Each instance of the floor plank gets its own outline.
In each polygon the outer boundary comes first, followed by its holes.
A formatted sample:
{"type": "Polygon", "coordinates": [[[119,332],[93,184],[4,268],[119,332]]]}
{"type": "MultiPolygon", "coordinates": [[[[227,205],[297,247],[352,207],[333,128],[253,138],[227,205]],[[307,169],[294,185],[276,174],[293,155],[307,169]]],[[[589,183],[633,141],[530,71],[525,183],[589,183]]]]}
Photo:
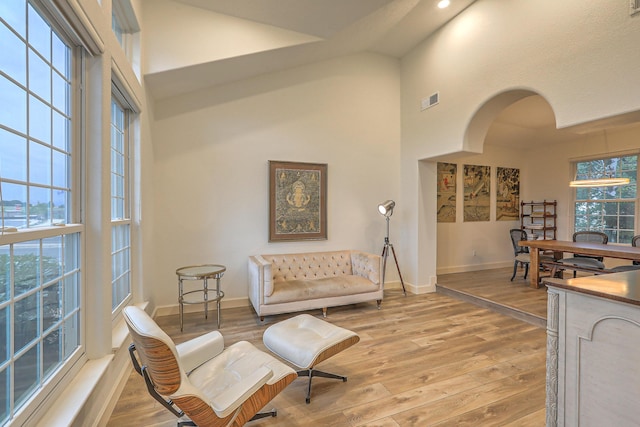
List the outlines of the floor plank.
{"type": "MultiPolygon", "coordinates": [[[[441,425],[446,426],[483,425],[541,425],[545,422],[545,329],[440,293],[404,296],[398,289],[386,291],[381,310],[377,310],[375,302],[332,308],[326,321],[356,331],[362,339],[359,343],[322,363],[319,369],[348,376],[347,382],[314,377],[311,404],[304,404],[306,378],[295,381],[267,406],[278,408],[278,416],[252,422],[250,426],[331,426],[336,427],[375,426],[384,427],[441,425]]],[[[520,310],[530,310],[536,315],[546,315],[546,291],[528,288],[524,280],[509,282],[511,272],[500,269],[485,272],[461,273],[437,277],[440,283],[497,299],[520,310]]],[[[107,425],[111,426],[130,425],[167,427],[176,425],[176,419],[148,395],[142,379],[132,372],[107,425]]],[[[249,307],[223,310],[221,330],[227,346],[239,340],[247,340],[263,350],[262,334],[268,326],[296,314],[269,316],[262,323],[249,307]]],[[[156,322],[178,343],[214,329],[215,315],[206,320],[200,313],[186,314],[184,332],[180,332],[177,316],[159,317],[156,322]]],[[[320,310],[308,312],[322,319],[320,310]]]]}

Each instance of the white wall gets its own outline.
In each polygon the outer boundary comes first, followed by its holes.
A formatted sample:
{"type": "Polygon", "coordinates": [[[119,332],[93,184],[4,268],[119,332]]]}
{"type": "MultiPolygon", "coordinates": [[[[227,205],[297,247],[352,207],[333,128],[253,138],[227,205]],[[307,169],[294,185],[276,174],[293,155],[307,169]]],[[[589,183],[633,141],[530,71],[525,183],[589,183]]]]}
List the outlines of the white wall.
{"type": "Polygon", "coordinates": [[[437,239],[431,235],[436,233],[435,195],[427,192],[435,192],[435,168],[418,168],[418,161],[454,153],[481,152],[484,134],[494,116],[509,103],[493,106],[492,114],[479,115],[483,119],[470,130],[469,125],[487,102],[507,91],[526,91],[540,94],[548,101],[555,113],[558,128],[626,114],[640,109],[640,86],[634,83],[634,77],[640,66],[640,56],[633,53],[637,51],[636,42],[640,37],[640,16],[630,17],[628,2],[604,0],[585,2],[577,0],[556,1],[547,0],[507,2],[500,0],[479,0],[432,37],[426,40],[401,60],[402,112],[401,197],[407,210],[406,229],[402,230],[403,252],[411,255],[405,274],[410,282],[427,287],[434,283],[436,269],[437,239]],[[436,91],[440,91],[440,104],[420,113],[420,100],[436,91]]]}
{"type": "Polygon", "coordinates": [[[152,126],[154,158],[154,280],[148,291],[156,306],[175,305],[177,297],[176,267],[203,263],[221,263],[228,267],[222,282],[228,304],[237,298],[244,302],[247,295],[247,257],[253,254],[327,250],[351,248],[378,253],[382,248],[385,230],[384,219],[377,213],[376,204],[399,196],[400,110],[399,65],[397,60],[375,54],[362,54],[337,59],[240,82],[230,88],[218,87],[163,102],[152,126]],[[328,241],[268,243],[268,160],[328,163],[328,241]]]}
{"type": "Polygon", "coordinates": [[[518,168],[523,173],[529,162],[527,157],[523,156],[520,149],[492,146],[486,146],[483,154],[455,158],[449,162],[458,164],[456,212],[456,223],[437,223],[437,274],[502,267],[513,263],[513,253],[508,233],[509,229],[519,227],[519,221],[496,221],[496,167],[518,168]],[[487,166],[491,166],[490,217],[490,221],[463,222],[463,186],[462,173],[464,164],[487,166]]]}

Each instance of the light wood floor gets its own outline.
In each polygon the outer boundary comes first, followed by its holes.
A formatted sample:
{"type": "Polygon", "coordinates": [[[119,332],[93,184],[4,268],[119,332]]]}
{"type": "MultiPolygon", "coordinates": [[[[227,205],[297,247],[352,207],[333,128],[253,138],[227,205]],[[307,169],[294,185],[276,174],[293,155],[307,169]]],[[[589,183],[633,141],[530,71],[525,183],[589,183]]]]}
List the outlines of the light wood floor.
{"type": "Polygon", "coordinates": [[[518,318],[543,327],[546,327],[547,293],[546,287],[536,289],[529,287],[529,280],[523,278],[524,272],[523,268],[518,270],[513,282],[509,281],[513,271],[512,267],[478,271],[471,273],[459,273],[443,275],[438,275],[438,291],[445,294],[461,298],[518,318]]]}
{"type": "MultiPolygon", "coordinates": [[[[381,311],[374,302],[329,309],[328,321],[357,332],[362,339],[359,343],[319,365],[319,369],[348,376],[348,382],[314,377],[311,404],[304,404],[306,378],[298,379],[273,400],[267,408],[276,407],[279,416],[249,423],[253,427],[274,426],[380,426],[542,426],[545,421],[545,329],[439,293],[403,296],[399,289],[386,291],[381,311]]],[[[132,373],[107,426],[176,426],[176,419],[149,396],[140,377],[132,373]]],[[[246,339],[265,351],[261,340],[263,332],[269,325],[294,315],[270,316],[261,324],[250,307],[224,310],[221,330],[227,344],[246,339]]],[[[538,294],[547,296],[543,289],[529,291],[525,280],[510,282],[511,270],[499,270],[439,276],[438,280],[450,286],[466,281],[471,288],[488,288],[502,283],[504,293],[522,293],[522,299],[538,299],[538,294]]],[[[155,319],[177,343],[214,328],[215,316],[206,321],[200,313],[185,316],[185,332],[180,334],[177,315],[155,319]]],[[[542,311],[547,308],[544,301],[535,310],[542,311]]],[[[322,318],[320,310],[309,313],[322,318]]]]}

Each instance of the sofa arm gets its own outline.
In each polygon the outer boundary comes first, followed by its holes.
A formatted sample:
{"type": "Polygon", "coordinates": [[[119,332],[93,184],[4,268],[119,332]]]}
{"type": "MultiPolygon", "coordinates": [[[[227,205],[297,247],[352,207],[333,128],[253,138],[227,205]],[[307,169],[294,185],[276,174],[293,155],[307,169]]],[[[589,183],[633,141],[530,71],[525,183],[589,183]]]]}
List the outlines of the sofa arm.
{"type": "Polygon", "coordinates": [[[378,255],[373,254],[360,251],[352,251],[351,255],[351,259],[353,274],[369,279],[372,282],[382,288],[383,285],[382,280],[382,257],[378,255]]]}
{"type": "Polygon", "coordinates": [[[256,302],[262,303],[263,297],[266,296],[271,296],[273,292],[272,264],[259,255],[249,257],[249,277],[250,295],[252,295],[256,298],[256,302]]]}

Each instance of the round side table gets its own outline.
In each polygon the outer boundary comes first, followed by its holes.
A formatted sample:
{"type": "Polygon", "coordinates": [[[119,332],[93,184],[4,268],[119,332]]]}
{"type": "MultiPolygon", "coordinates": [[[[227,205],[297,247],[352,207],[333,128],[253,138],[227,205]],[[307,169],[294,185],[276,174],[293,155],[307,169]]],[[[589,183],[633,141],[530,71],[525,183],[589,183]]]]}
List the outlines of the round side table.
{"type": "Polygon", "coordinates": [[[224,292],[220,288],[220,280],[226,270],[226,266],[215,264],[209,264],[205,265],[189,266],[179,268],[175,271],[178,277],[179,296],[178,298],[180,317],[180,330],[183,331],[183,324],[184,304],[193,304],[204,303],[205,315],[205,319],[208,318],[208,306],[209,302],[216,302],[217,310],[217,327],[220,328],[221,314],[221,301],[224,296],[224,292]],[[201,280],[203,284],[201,289],[197,289],[189,290],[184,292],[183,280],[201,280]],[[216,285],[215,289],[209,289],[208,284],[208,279],[216,279],[216,285]],[[186,296],[202,293],[202,298],[191,298],[186,296]]]}

